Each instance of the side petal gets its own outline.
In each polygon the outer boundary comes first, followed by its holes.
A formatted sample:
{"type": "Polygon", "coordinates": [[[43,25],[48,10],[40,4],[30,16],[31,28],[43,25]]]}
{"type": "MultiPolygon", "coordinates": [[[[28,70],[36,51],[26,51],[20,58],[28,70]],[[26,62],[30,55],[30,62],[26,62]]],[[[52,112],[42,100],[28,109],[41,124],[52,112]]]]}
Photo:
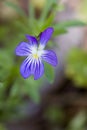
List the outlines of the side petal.
{"type": "Polygon", "coordinates": [[[31,62],[31,60],[27,57],[21,65],[20,70],[20,72],[23,78],[25,79],[29,77],[30,76],[31,76],[30,68],[31,62]]]}
{"type": "Polygon", "coordinates": [[[34,76],[34,80],[36,80],[42,77],[44,73],[44,65],[41,60],[37,60],[39,61],[36,61],[35,66],[34,76]]]}
{"type": "Polygon", "coordinates": [[[31,36],[27,34],[26,35],[25,34],[26,38],[30,43],[30,44],[37,45],[38,43],[37,39],[33,36],[31,36]]]}
{"type": "Polygon", "coordinates": [[[50,64],[55,67],[58,63],[56,54],[54,54],[56,53],[51,50],[44,50],[42,55],[42,59],[46,62],[50,64]]]}
{"type": "Polygon", "coordinates": [[[45,47],[47,43],[50,39],[54,31],[55,30],[51,27],[49,27],[41,33],[40,34],[40,47],[41,45],[43,49],[45,47]]]}
{"type": "Polygon", "coordinates": [[[21,56],[28,56],[31,52],[30,45],[29,44],[25,42],[21,42],[16,48],[15,51],[16,55],[21,56]]]}

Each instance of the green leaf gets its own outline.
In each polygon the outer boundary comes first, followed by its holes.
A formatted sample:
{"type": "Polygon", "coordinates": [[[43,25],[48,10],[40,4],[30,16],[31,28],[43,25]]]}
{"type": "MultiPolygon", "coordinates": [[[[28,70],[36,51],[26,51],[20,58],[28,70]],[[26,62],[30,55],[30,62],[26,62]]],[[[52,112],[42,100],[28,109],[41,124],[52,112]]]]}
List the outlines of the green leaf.
{"type": "Polygon", "coordinates": [[[5,4],[6,5],[14,9],[19,15],[24,17],[25,15],[26,17],[26,14],[20,7],[15,4],[11,2],[4,2],[5,4]]]}
{"type": "Polygon", "coordinates": [[[54,4],[58,2],[55,0],[47,0],[43,10],[42,11],[40,19],[40,21],[44,21],[48,15],[49,12],[54,4]]]}
{"type": "Polygon", "coordinates": [[[70,20],[68,21],[60,22],[54,25],[54,28],[57,29],[65,28],[79,26],[86,26],[87,24],[87,23],[85,23],[79,20],[70,20]]]}
{"type": "Polygon", "coordinates": [[[67,28],[71,27],[80,26],[86,26],[87,24],[79,20],[70,20],[68,21],[60,22],[56,24],[53,25],[55,31],[54,32],[54,36],[62,34],[67,33],[67,28]]]}
{"type": "Polygon", "coordinates": [[[50,26],[52,26],[52,23],[54,19],[55,14],[53,13],[51,13],[48,18],[47,18],[45,22],[43,22],[42,29],[43,30],[50,26]]]}
{"type": "Polygon", "coordinates": [[[67,33],[67,30],[64,28],[62,28],[58,29],[54,27],[54,31],[53,35],[55,36],[67,33]]]}
{"type": "Polygon", "coordinates": [[[30,1],[29,3],[29,19],[32,19],[32,23],[33,21],[34,19],[35,21],[35,9],[32,3],[30,1]]]}
{"type": "Polygon", "coordinates": [[[53,83],[55,75],[54,70],[54,68],[50,65],[46,63],[44,63],[45,67],[45,76],[50,83],[53,83]]]}

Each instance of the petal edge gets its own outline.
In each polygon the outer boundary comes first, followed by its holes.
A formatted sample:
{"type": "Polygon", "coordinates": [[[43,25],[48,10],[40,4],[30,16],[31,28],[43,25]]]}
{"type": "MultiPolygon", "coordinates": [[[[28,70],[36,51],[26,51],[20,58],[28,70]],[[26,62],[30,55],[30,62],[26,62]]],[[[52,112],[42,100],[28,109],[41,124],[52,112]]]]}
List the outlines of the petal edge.
{"type": "Polygon", "coordinates": [[[50,64],[55,67],[57,66],[58,62],[57,57],[55,52],[51,50],[44,50],[43,54],[42,55],[42,59],[46,62],[50,64]]]}
{"type": "Polygon", "coordinates": [[[30,63],[30,59],[27,57],[23,62],[21,65],[20,70],[20,72],[23,78],[25,79],[29,77],[30,76],[31,76],[30,70],[29,69],[30,63]]]}
{"type": "Polygon", "coordinates": [[[44,31],[40,33],[40,46],[43,46],[43,49],[45,47],[47,43],[50,39],[54,31],[53,27],[48,27],[48,28],[44,30],[44,31]]]}
{"type": "Polygon", "coordinates": [[[16,48],[15,50],[15,54],[19,56],[28,56],[29,55],[31,51],[28,43],[24,42],[20,42],[16,48]]]}
{"type": "Polygon", "coordinates": [[[28,40],[30,44],[37,45],[38,43],[37,39],[35,37],[28,34],[25,35],[27,40],[28,40]]]}

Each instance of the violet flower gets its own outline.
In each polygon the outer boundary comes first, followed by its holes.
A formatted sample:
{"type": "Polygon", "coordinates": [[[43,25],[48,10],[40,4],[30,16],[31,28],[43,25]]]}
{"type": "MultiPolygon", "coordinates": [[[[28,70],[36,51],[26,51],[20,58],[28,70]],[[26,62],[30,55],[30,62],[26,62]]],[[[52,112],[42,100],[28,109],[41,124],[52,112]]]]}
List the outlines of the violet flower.
{"type": "Polygon", "coordinates": [[[57,57],[55,53],[56,52],[54,52],[51,50],[44,50],[45,47],[47,43],[51,37],[54,30],[52,27],[48,27],[47,29],[40,33],[39,38],[39,40],[37,40],[34,36],[26,35],[27,40],[30,42],[26,43],[28,42],[22,42],[17,46],[15,51],[16,53],[16,55],[21,56],[27,56],[27,57],[22,64],[20,68],[20,72],[24,79],[25,77],[25,79],[32,75],[34,76],[34,80],[36,80],[42,77],[44,73],[44,61],[50,64],[55,67],[57,64],[57,57]]]}

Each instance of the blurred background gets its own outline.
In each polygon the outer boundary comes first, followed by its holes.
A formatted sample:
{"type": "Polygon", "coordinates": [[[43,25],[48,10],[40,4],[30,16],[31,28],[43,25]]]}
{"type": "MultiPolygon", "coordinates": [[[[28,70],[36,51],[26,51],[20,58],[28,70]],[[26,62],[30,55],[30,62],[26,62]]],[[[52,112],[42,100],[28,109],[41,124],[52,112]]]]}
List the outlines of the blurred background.
{"type": "Polygon", "coordinates": [[[87,0],[0,0],[0,130],[61,130],[87,130],[87,5],[87,0]],[[36,81],[31,77],[25,80],[21,77],[20,72],[20,66],[24,58],[22,57],[17,57],[15,54],[15,49],[17,45],[18,45],[20,41],[26,41],[25,34],[29,34],[31,35],[38,36],[40,32],[50,26],[54,27],[54,33],[51,40],[48,44],[48,48],[52,48],[56,52],[58,59],[58,65],[56,69],[53,68],[48,65],[44,66],[46,70],[44,76],[40,80],[36,81]]]}

